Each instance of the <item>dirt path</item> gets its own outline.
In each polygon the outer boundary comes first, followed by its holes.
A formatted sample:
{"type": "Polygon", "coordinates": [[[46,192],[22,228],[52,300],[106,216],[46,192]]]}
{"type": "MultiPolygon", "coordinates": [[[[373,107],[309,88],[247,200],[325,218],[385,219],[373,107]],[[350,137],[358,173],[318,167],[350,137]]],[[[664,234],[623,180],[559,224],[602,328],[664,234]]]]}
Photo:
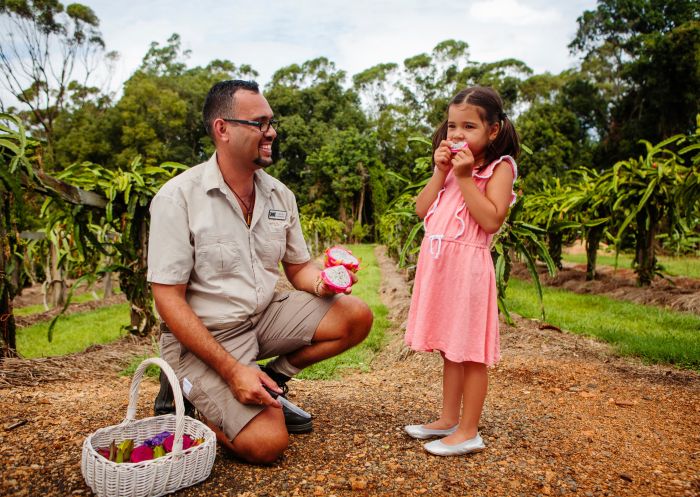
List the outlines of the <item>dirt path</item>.
{"type": "MultiPolygon", "coordinates": [[[[241,462],[219,451],[210,479],[199,485],[176,494],[184,496],[393,496],[404,495],[457,496],[467,495],[518,496],[548,495],[617,496],[700,496],[700,374],[665,367],[645,366],[638,361],[614,357],[603,343],[547,329],[540,330],[536,322],[519,319],[516,327],[502,326],[503,361],[492,370],[490,390],[480,427],[488,450],[465,458],[437,458],[424,453],[420,442],[403,435],[402,425],[432,419],[439,406],[441,365],[435,354],[406,354],[399,339],[408,303],[407,285],[387,258],[379,252],[384,278],[382,295],[396,325],[391,344],[377,358],[370,373],[349,375],[338,381],[297,381],[292,384],[293,399],[315,415],[315,430],[311,434],[294,436],[284,458],[271,467],[255,467],[241,462]]],[[[116,376],[119,360],[110,346],[90,352],[90,361],[78,355],[73,360],[86,362],[71,377],[34,386],[0,388],[0,427],[24,419],[29,422],[9,431],[0,431],[0,495],[89,495],[79,471],[81,443],[95,429],[122,421],[127,406],[129,379],[116,376]]],[[[153,381],[142,382],[141,413],[148,414],[158,385],[153,381]]],[[[150,344],[129,344],[131,354],[149,350],[150,344]]]]}

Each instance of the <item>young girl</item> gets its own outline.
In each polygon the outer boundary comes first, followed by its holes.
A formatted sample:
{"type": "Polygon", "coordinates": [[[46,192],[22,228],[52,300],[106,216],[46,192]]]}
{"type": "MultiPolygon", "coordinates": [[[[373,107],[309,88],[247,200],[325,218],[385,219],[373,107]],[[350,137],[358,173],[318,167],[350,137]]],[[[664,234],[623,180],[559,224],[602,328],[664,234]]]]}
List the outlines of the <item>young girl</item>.
{"type": "Polygon", "coordinates": [[[481,450],[485,447],[477,429],[487,390],[487,367],[499,361],[499,343],[497,293],[494,268],[490,252],[491,239],[505,220],[509,207],[515,200],[513,184],[517,174],[515,159],[520,151],[519,140],[513,125],[503,111],[502,100],[495,90],[484,87],[471,87],[460,92],[450,101],[446,119],[433,135],[434,169],[432,177],[416,199],[416,212],[424,221],[425,237],[422,241],[405,339],[407,346],[418,351],[439,351],[444,360],[442,413],[438,419],[427,424],[405,426],[409,436],[420,439],[445,437],[425,444],[425,449],[432,454],[444,456],[459,455],[481,450]]]}

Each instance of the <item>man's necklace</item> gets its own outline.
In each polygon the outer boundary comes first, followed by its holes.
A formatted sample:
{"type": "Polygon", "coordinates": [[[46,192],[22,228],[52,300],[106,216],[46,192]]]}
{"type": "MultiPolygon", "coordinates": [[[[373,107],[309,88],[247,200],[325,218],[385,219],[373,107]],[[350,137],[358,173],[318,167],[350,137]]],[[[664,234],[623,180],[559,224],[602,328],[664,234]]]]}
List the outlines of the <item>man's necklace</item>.
{"type": "Polygon", "coordinates": [[[246,212],[244,217],[246,224],[250,227],[252,219],[252,206],[254,205],[255,197],[255,188],[253,188],[250,205],[245,202],[236,192],[232,187],[231,190],[244,207],[246,212]]]}

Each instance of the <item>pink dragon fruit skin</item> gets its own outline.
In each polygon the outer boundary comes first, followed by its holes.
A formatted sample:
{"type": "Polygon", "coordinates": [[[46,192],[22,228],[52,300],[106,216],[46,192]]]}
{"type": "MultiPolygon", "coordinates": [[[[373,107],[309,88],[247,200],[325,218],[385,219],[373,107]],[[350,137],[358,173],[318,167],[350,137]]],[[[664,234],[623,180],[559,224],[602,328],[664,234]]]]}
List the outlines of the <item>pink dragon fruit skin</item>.
{"type": "Polygon", "coordinates": [[[325,251],[325,267],[343,265],[349,270],[354,272],[358,270],[360,262],[358,258],[353,255],[351,251],[341,246],[333,246],[325,251]]]}
{"type": "Polygon", "coordinates": [[[337,293],[344,293],[352,284],[352,279],[350,274],[346,267],[342,265],[328,267],[321,272],[321,277],[326,285],[332,290],[337,293]]]}
{"type": "Polygon", "coordinates": [[[461,142],[453,143],[450,147],[451,153],[455,154],[462,150],[467,149],[468,149],[468,145],[467,142],[463,141],[461,142]]]}
{"type": "MultiPolygon", "coordinates": [[[[163,446],[166,452],[171,452],[174,444],[174,435],[171,435],[163,441],[163,446]]],[[[183,444],[182,449],[185,450],[191,447],[193,443],[192,439],[189,435],[185,434],[183,437],[183,444]]]]}
{"type": "Polygon", "coordinates": [[[147,445],[144,444],[137,447],[132,450],[130,458],[130,462],[135,463],[141,462],[153,459],[153,449],[147,445]]]}

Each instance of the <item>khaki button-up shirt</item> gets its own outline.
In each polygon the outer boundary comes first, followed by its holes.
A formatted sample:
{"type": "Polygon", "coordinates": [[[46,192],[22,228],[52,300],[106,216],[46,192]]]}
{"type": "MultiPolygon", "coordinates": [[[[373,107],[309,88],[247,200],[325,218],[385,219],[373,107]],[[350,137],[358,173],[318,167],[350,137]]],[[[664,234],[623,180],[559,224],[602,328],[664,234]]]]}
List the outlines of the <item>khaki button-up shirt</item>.
{"type": "Polygon", "coordinates": [[[278,278],[280,261],[297,264],[309,261],[310,257],[300,226],[298,211],[294,194],[278,180],[261,170],[255,172],[255,204],[250,229],[245,223],[242,211],[229,187],[225,183],[214,154],[209,160],[180,174],[166,183],[153,199],[150,207],[151,219],[149,241],[147,278],[149,282],[173,285],[187,283],[186,300],[206,327],[212,330],[237,327],[249,320],[256,322],[256,316],[268,306],[271,301],[278,278]]]}

